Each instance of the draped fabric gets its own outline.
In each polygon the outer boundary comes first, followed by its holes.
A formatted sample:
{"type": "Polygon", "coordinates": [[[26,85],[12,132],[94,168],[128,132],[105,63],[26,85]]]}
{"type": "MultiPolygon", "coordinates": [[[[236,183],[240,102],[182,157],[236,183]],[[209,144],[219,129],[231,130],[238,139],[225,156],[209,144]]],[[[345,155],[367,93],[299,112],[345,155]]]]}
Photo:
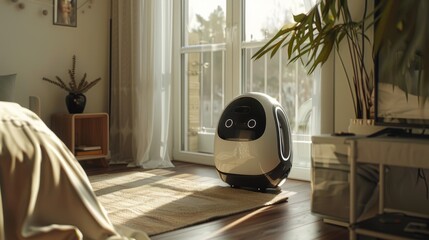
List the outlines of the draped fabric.
{"type": "Polygon", "coordinates": [[[17,240],[28,239],[37,240],[86,239],[90,240],[101,239],[149,239],[146,234],[137,230],[115,228],[108,217],[105,210],[98,201],[84,171],[74,156],[62,142],[43,122],[35,113],[15,103],[0,101],[0,240],[17,240]],[[129,238],[124,236],[133,236],[129,238]]]}
{"type": "Polygon", "coordinates": [[[132,166],[140,166],[144,168],[155,168],[172,167],[171,158],[172,151],[171,142],[171,93],[172,83],[171,79],[172,45],[172,0],[112,0],[112,66],[110,124],[111,142],[111,163],[128,163],[132,166]]]}

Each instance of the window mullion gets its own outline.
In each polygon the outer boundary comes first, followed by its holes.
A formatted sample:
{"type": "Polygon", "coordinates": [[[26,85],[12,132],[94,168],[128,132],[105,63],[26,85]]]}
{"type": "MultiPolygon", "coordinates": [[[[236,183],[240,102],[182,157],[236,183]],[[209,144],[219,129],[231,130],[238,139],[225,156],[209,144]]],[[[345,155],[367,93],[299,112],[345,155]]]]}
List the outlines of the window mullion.
{"type": "MultiPolygon", "coordinates": [[[[241,86],[242,85],[241,78],[241,74],[242,68],[241,61],[242,63],[241,55],[242,50],[241,48],[242,38],[241,33],[242,35],[242,22],[243,24],[242,17],[242,5],[244,1],[228,0],[228,2],[231,2],[232,18],[232,47],[231,51],[233,56],[232,57],[232,64],[227,64],[232,66],[232,79],[230,87],[231,87],[232,97],[234,97],[242,93],[241,86]]],[[[232,99],[227,99],[230,100],[232,99]]]]}
{"type": "Polygon", "coordinates": [[[214,61],[213,52],[210,52],[210,127],[213,127],[214,121],[214,115],[213,113],[214,109],[213,104],[214,106],[214,82],[213,84],[214,78],[213,70],[214,68],[214,61]]]}
{"type": "MultiPolygon", "coordinates": [[[[249,89],[249,91],[253,91],[253,74],[249,74],[249,80],[250,86],[246,88],[249,89]]],[[[254,67],[253,61],[249,61],[249,72],[252,73],[253,73],[253,65],[254,67]]],[[[250,53],[252,57],[253,54],[253,48],[250,48],[250,53]]]]}
{"type": "Polygon", "coordinates": [[[278,84],[279,84],[278,91],[278,100],[281,105],[282,102],[282,83],[283,69],[282,65],[283,67],[283,51],[280,51],[279,54],[279,67],[278,84]]]}
{"type": "Polygon", "coordinates": [[[233,54],[232,50],[233,46],[233,30],[232,32],[233,24],[233,20],[232,15],[233,11],[232,8],[233,4],[233,0],[227,0],[226,3],[226,18],[225,41],[226,48],[225,55],[225,74],[224,95],[225,93],[224,99],[225,103],[229,102],[232,99],[233,95],[232,91],[233,73],[233,65],[232,67],[233,59],[233,54]]]}
{"type": "Polygon", "coordinates": [[[264,56],[264,93],[267,93],[267,86],[268,70],[268,56],[264,56]]]}

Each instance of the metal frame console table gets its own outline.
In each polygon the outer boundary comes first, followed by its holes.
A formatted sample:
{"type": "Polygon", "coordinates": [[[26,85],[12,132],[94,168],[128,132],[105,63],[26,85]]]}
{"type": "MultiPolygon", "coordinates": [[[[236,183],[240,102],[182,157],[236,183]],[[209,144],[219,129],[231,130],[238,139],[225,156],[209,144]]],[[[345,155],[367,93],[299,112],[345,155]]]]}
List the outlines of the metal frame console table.
{"type": "MultiPolygon", "coordinates": [[[[346,140],[349,145],[349,152],[348,156],[350,165],[350,228],[350,239],[356,239],[358,234],[385,239],[427,239],[429,235],[420,235],[403,231],[403,228],[399,227],[392,229],[386,229],[373,227],[380,221],[374,219],[379,218],[391,210],[386,209],[384,204],[385,170],[385,166],[393,166],[429,169],[429,139],[402,138],[376,137],[378,138],[353,138],[346,140]],[[357,164],[364,163],[377,164],[379,167],[379,198],[378,215],[371,219],[365,220],[361,222],[357,222],[356,209],[356,182],[357,164]]],[[[413,213],[407,212],[406,215],[409,221],[417,222],[429,226],[429,217],[420,213],[413,213]]],[[[402,210],[394,210],[399,212],[402,210]]]]}

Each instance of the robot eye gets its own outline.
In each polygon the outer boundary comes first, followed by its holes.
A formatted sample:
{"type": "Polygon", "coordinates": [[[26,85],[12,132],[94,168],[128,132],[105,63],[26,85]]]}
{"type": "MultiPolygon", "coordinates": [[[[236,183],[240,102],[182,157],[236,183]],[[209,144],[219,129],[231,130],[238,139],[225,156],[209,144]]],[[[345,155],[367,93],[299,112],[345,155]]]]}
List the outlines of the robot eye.
{"type": "Polygon", "coordinates": [[[228,128],[232,127],[233,123],[233,120],[231,119],[227,119],[225,122],[225,127],[228,128]]]}
{"type": "Polygon", "coordinates": [[[247,127],[252,129],[253,128],[256,126],[256,120],[254,119],[250,119],[247,123],[247,127]]]}

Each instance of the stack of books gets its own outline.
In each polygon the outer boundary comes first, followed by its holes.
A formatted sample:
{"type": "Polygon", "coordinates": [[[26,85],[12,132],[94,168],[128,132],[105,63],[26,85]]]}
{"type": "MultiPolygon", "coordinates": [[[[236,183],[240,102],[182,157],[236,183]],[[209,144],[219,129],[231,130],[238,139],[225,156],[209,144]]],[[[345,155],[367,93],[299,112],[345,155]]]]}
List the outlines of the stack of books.
{"type": "Polygon", "coordinates": [[[78,156],[96,155],[101,155],[102,153],[102,151],[101,146],[91,146],[82,145],[75,147],[75,155],[78,156]]]}

